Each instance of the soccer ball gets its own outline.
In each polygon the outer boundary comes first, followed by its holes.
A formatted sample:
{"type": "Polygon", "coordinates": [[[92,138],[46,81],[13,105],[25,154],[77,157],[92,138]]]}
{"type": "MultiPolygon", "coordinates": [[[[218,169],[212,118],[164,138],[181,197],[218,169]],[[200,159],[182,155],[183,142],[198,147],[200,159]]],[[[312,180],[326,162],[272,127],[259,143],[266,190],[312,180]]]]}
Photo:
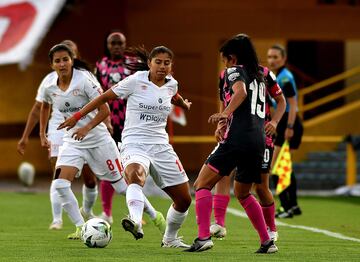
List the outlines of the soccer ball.
{"type": "Polygon", "coordinates": [[[23,184],[27,186],[31,186],[33,183],[34,182],[35,170],[34,166],[30,163],[26,162],[22,162],[19,166],[17,172],[18,172],[18,176],[20,180],[23,184]]]}
{"type": "Polygon", "coordinates": [[[89,247],[92,248],[102,248],[107,246],[111,240],[112,238],[112,230],[110,224],[104,220],[100,218],[93,218],[89,220],[82,226],[81,234],[81,238],[84,244],[89,247]]]}

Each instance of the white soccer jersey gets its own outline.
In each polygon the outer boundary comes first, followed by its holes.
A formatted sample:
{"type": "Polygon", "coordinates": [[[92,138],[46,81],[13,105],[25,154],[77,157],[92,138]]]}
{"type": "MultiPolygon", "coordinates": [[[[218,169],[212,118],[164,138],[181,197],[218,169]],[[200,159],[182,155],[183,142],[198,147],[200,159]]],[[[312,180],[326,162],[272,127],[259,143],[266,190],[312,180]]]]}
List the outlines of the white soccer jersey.
{"type": "Polygon", "coordinates": [[[168,135],[165,129],[167,123],[167,119],[171,111],[171,98],[177,93],[178,87],[178,82],[172,77],[167,77],[167,82],[160,88],[149,80],[149,71],[139,71],[119,82],[112,87],[113,92],[119,97],[123,99],[127,99],[127,104],[124,128],[122,135],[122,143],[125,144],[133,143],[152,144],[165,144],[169,142],[168,135]]]}
{"type": "MultiPolygon", "coordinates": [[[[45,88],[44,101],[52,105],[53,110],[60,110],[63,119],[71,117],[74,113],[78,111],[90,101],[101,94],[102,90],[100,85],[92,75],[91,73],[85,70],[81,70],[73,69],[73,76],[70,85],[66,91],[62,91],[57,85],[57,77],[54,77],[45,88]]],[[[73,128],[68,131],[65,131],[64,142],[72,143],[75,147],[86,148],[91,148],[108,143],[112,140],[111,136],[104,123],[101,123],[92,129],[82,141],[77,141],[71,137],[74,131],[84,126],[95,117],[97,110],[94,110],[86,116],[81,118],[73,128]]]]}
{"type": "MultiPolygon", "coordinates": [[[[57,81],[57,73],[54,71],[45,76],[45,77],[41,83],[37,91],[37,94],[35,100],[41,103],[44,101],[45,91],[45,87],[50,85],[49,84],[57,81]]],[[[61,113],[57,109],[53,108],[51,114],[48,124],[48,133],[56,132],[57,127],[62,123],[64,118],[63,117],[61,113]]]]}

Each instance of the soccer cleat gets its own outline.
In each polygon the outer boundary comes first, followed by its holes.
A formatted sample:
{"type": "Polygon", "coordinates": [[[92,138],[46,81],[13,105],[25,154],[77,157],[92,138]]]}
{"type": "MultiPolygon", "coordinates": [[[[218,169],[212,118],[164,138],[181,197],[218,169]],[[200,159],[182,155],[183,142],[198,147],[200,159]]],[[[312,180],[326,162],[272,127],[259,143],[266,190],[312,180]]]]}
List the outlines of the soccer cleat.
{"type": "Polygon", "coordinates": [[[276,218],[292,218],[293,216],[292,212],[290,211],[292,210],[284,211],[286,210],[282,207],[280,207],[277,211],[275,215],[276,218]]]}
{"type": "Polygon", "coordinates": [[[156,211],[156,215],[155,219],[152,220],[155,226],[158,228],[162,235],[164,235],[166,227],[166,221],[162,213],[158,211],[156,211]]]}
{"type": "Polygon", "coordinates": [[[90,219],[95,218],[95,216],[91,210],[89,213],[85,212],[84,208],[82,206],[80,209],[80,212],[85,221],[89,220],[90,219]]]}
{"type": "Polygon", "coordinates": [[[110,225],[113,224],[113,217],[111,216],[107,216],[105,212],[101,212],[103,213],[97,217],[100,218],[108,222],[110,225]]]}
{"type": "Polygon", "coordinates": [[[141,229],[140,225],[136,224],[133,220],[127,217],[122,219],[122,222],[121,222],[124,229],[132,234],[136,240],[143,238],[144,234],[142,229],[141,229]]]}
{"type": "Polygon", "coordinates": [[[223,238],[225,237],[227,233],[226,228],[222,226],[217,224],[214,224],[210,226],[210,232],[211,236],[218,238],[223,238]]]}
{"type": "Polygon", "coordinates": [[[63,225],[61,221],[54,221],[50,224],[49,229],[50,230],[58,230],[62,229],[62,227],[63,225]]]}
{"type": "Polygon", "coordinates": [[[268,230],[268,232],[270,239],[274,241],[274,242],[278,241],[278,232],[274,231],[272,231],[268,230]]]}
{"type": "Polygon", "coordinates": [[[82,226],[78,226],[77,225],[76,230],[75,232],[68,235],[67,238],[72,240],[76,240],[81,239],[81,230],[82,226]]]}
{"type": "Polygon", "coordinates": [[[299,206],[296,205],[296,206],[291,207],[290,210],[291,211],[293,215],[301,215],[302,213],[302,212],[299,206]]]}
{"type": "Polygon", "coordinates": [[[211,237],[208,238],[203,240],[201,240],[198,238],[196,238],[190,248],[183,250],[186,252],[201,252],[210,249],[214,246],[213,242],[211,239],[211,237]]]}
{"type": "Polygon", "coordinates": [[[182,237],[179,237],[169,241],[162,240],[161,247],[166,248],[190,248],[190,245],[186,244],[182,241],[182,237]]]}
{"type": "Polygon", "coordinates": [[[263,245],[262,243],[260,247],[255,253],[265,254],[276,253],[278,250],[277,246],[275,245],[273,240],[269,240],[265,243],[263,245]]]}

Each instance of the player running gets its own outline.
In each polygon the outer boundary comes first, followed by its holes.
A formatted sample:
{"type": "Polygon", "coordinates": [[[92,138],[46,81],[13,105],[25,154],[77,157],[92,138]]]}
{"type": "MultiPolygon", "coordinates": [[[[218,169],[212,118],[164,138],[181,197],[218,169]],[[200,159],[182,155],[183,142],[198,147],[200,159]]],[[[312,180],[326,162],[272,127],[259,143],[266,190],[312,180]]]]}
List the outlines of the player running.
{"type": "MultiPolygon", "coordinates": [[[[149,71],[140,71],[124,79],[80,110],[77,114],[65,121],[60,127],[72,128],[80,117],[84,117],[98,107],[103,105],[108,101],[118,98],[127,99],[126,121],[122,135],[121,157],[125,171],[125,175],[129,185],[126,194],[127,203],[129,211],[129,217],[123,219],[122,224],[125,230],[131,232],[137,240],[144,236],[141,223],[144,201],[142,190],[148,173],[152,176],[157,185],[169,195],[173,201],[168,211],[166,220],[167,224],[165,233],[162,242],[163,247],[185,248],[189,247],[177,234],[186,217],[191,201],[188,178],[178,157],[169,143],[169,139],[165,129],[171,109],[171,102],[186,109],[190,109],[191,103],[177,94],[178,90],[178,82],[170,75],[173,61],[173,52],[166,47],[160,46],[155,48],[150,52],[148,61],[149,71]]],[[[74,135],[81,140],[85,135],[75,130],[74,135]]]]}
{"type": "MultiPolygon", "coordinates": [[[[59,195],[63,206],[70,219],[76,226],[76,232],[67,237],[71,239],[80,239],[81,226],[84,224],[84,220],[80,213],[77,201],[71,189],[71,183],[76,176],[82,169],[85,162],[88,163],[91,169],[100,180],[109,180],[117,193],[125,193],[127,185],[120,173],[120,156],[116,145],[105,125],[102,121],[109,115],[109,107],[105,104],[98,107],[97,112],[92,112],[87,116],[78,119],[77,130],[76,134],[70,131],[66,131],[64,137],[64,143],[60,149],[59,155],[56,164],[56,170],[53,184],[59,195]]],[[[53,109],[60,111],[64,118],[71,116],[91,100],[99,96],[102,92],[100,85],[94,77],[89,71],[83,69],[81,65],[74,57],[71,49],[61,43],[50,49],[49,56],[51,65],[57,76],[48,82],[45,90],[44,101],[42,105],[40,119],[40,135],[42,146],[48,147],[49,143],[45,134],[46,126],[51,104],[53,109]]],[[[143,196],[145,204],[144,207],[146,212],[152,216],[156,215],[156,211],[147,200],[145,196],[143,196]]],[[[160,231],[165,221],[159,225],[160,231]]]]}

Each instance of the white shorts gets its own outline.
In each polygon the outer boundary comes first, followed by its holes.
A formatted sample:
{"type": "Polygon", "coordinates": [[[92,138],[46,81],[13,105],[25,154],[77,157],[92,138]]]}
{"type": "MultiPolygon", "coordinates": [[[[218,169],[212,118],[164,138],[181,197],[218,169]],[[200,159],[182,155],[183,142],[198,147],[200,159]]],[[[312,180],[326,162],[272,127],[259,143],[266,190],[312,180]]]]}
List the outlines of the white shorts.
{"type": "Polygon", "coordinates": [[[150,174],[157,185],[162,189],[171,186],[182,184],[189,180],[178,157],[173,148],[170,144],[127,144],[121,146],[121,150],[120,152],[123,169],[125,170],[128,165],[134,163],[141,164],[144,168],[147,175],[150,174]]]}
{"type": "Polygon", "coordinates": [[[54,131],[50,133],[47,134],[48,141],[50,142],[49,156],[50,157],[48,158],[57,157],[59,153],[59,147],[63,145],[63,141],[64,131],[62,130],[58,131],[54,131]]]}
{"type": "Polygon", "coordinates": [[[60,148],[60,150],[56,164],[56,168],[62,166],[69,166],[76,167],[79,171],[80,175],[82,168],[84,164],[88,164],[90,168],[94,173],[100,180],[104,180],[112,182],[117,181],[122,179],[121,170],[120,155],[118,150],[114,141],[110,141],[112,142],[93,148],[82,148],[74,147],[71,143],[65,142],[60,148]]]}

